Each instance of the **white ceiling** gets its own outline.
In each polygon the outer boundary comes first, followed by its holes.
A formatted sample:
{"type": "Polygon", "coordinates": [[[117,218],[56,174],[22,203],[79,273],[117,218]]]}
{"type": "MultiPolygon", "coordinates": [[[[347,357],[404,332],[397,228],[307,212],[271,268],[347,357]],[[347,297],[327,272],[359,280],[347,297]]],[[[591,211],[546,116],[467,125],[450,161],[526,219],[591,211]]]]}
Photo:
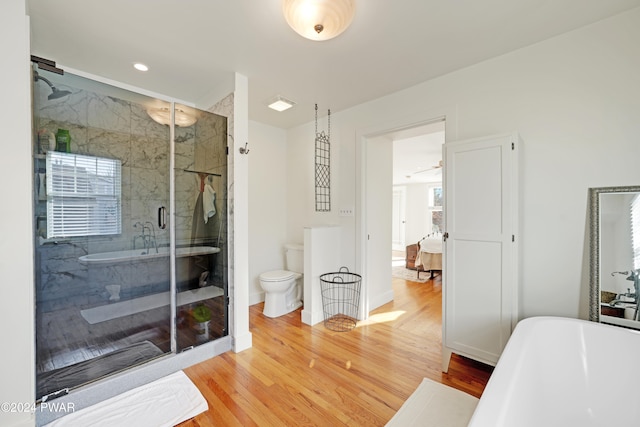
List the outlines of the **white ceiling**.
{"type": "Polygon", "coordinates": [[[128,84],[207,108],[233,89],[234,71],[246,75],[249,82],[249,119],[283,128],[290,128],[313,120],[315,103],[319,103],[319,110],[337,112],[433,78],[639,6],[640,0],[357,0],[357,12],[351,27],[337,38],[322,43],[305,40],[288,27],[281,13],[281,0],[27,0],[32,32],[32,54],[54,60],[60,65],[128,84]],[[267,109],[266,101],[278,94],[298,102],[293,109],[280,113],[267,109]],[[138,61],[146,63],[151,69],[146,74],[135,71],[131,64],[138,61]]]}
{"type": "Polygon", "coordinates": [[[442,169],[439,164],[442,159],[442,146],[445,141],[445,123],[443,121],[389,135],[393,142],[393,185],[405,185],[438,182],[442,181],[442,169]]]}

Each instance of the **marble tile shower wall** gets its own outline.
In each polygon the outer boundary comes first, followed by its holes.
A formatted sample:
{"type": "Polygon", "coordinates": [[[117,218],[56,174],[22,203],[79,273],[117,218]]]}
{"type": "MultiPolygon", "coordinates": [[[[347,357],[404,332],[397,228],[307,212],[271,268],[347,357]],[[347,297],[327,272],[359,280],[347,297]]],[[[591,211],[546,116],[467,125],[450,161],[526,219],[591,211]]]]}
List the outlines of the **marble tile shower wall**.
{"type": "Polygon", "coordinates": [[[219,238],[215,244],[221,248],[220,255],[215,257],[216,265],[213,279],[214,283],[219,284],[227,283],[226,273],[227,269],[227,255],[228,247],[226,243],[228,239],[227,205],[228,201],[227,184],[227,135],[228,131],[227,124],[227,118],[211,113],[203,113],[202,118],[196,123],[195,160],[195,167],[198,171],[202,167],[205,171],[221,175],[212,178],[212,186],[216,194],[216,215],[211,219],[216,221],[215,229],[219,231],[219,238]]]}
{"type": "MultiPolygon", "coordinates": [[[[44,129],[55,133],[59,127],[71,131],[71,153],[119,159],[122,164],[122,234],[111,236],[92,236],[80,238],[61,239],[56,243],[36,244],[36,296],[38,310],[46,312],[72,307],[83,308],[108,302],[107,284],[121,284],[121,298],[125,299],[162,290],[168,290],[169,268],[167,260],[160,260],[93,267],[81,264],[77,258],[85,254],[132,249],[134,237],[142,231],[133,226],[137,221],[154,223],[158,245],[169,245],[169,228],[161,231],[157,226],[157,208],[169,205],[169,128],[150,120],[143,105],[83,90],[74,90],[71,96],[54,101],[38,102],[37,95],[34,101],[34,126],[36,131],[44,129]]],[[[209,120],[190,128],[178,129],[176,136],[176,168],[196,168],[197,159],[221,158],[218,151],[196,146],[208,132],[210,143],[227,133],[225,117],[214,116],[220,123],[210,126],[205,126],[209,120]]],[[[177,236],[190,237],[191,219],[198,189],[193,180],[196,175],[176,173],[177,236]]],[[[39,218],[46,217],[46,201],[36,201],[36,213],[39,218]]],[[[226,187],[221,179],[220,187],[214,187],[221,203],[226,194],[226,187]]],[[[226,158],[222,157],[223,163],[208,163],[210,171],[226,168],[226,158]]],[[[216,215],[221,222],[226,224],[226,210],[223,215],[216,215]]],[[[178,243],[188,243],[178,237],[178,243]]],[[[226,171],[221,174],[226,178],[226,171]]]]}
{"type": "Polygon", "coordinates": [[[196,174],[180,172],[185,169],[220,175],[208,178],[206,182],[212,187],[216,194],[216,214],[208,221],[214,221],[213,228],[216,233],[212,238],[215,246],[220,247],[221,251],[215,258],[215,266],[213,282],[220,285],[225,283],[227,240],[227,157],[226,152],[227,118],[207,112],[199,112],[196,124],[188,128],[176,128],[176,242],[177,246],[190,244],[193,217],[195,206],[200,189],[200,178],[196,174]]]}

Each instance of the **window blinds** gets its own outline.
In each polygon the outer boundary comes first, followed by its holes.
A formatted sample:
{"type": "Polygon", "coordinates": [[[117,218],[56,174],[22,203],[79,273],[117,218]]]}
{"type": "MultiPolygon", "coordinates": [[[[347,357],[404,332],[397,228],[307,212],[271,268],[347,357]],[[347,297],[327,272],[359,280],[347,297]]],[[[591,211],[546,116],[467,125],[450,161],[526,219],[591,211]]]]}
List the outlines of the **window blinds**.
{"type": "Polygon", "coordinates": [[[119,160],[59,152],[49,151],[46,158],[47,178],[47,238],[121,234],[121,164],[119,160]]]}

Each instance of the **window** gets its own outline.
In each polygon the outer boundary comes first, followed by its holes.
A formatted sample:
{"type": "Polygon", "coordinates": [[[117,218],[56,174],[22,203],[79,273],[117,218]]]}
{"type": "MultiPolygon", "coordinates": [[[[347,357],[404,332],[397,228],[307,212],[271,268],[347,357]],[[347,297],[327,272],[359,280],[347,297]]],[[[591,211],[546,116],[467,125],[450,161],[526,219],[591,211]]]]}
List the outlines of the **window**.
{"type": "Polygon", "coordinates": [[[429,198],[430,204],[433,208],[437,207],[441,209],[443,205],[443,194],[441,185],[436,187],[431,187],[430,190],[430,196],[429,198]]]}
{"type": "Polygon", "coordinates": [[[121,234],[121,164],[120,160],[49,151],[46,158],[47,178],[47,238],[64,237],[121,234]]]}
{"type": "Polygon", "coordinates": [[[441,184],[429,185],[429,209],[431,217],[430,221],[431,223],[431,233],[441,233],[443,230],[443,190],[441,184]]]}

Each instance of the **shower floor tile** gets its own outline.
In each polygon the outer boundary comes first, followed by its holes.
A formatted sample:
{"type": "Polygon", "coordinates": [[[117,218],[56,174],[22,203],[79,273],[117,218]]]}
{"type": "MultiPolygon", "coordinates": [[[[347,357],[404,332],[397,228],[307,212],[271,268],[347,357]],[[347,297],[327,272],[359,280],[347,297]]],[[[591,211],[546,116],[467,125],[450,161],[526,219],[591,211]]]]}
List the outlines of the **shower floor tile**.
{"type": "MultiPolygon", "coordinates": [[[[168,307],[161,307],[128,316],[91,325],[82,317],[78,308],[40,314],[37,324],[36,345],[36,370],[37,374],[65,367],[91,359],[143,341],[150,341],[165,353],[170,351],[170,315],[168,307]]],[[[224,296],[205,301],[212,311],[212,320],[210,326],[210,340],[223,336],[224,324],[224,296]]],[[[188,325],[183,325],[178,328],[178,348],[184,348],[198,344],[195,333],[188,325]]]]}

